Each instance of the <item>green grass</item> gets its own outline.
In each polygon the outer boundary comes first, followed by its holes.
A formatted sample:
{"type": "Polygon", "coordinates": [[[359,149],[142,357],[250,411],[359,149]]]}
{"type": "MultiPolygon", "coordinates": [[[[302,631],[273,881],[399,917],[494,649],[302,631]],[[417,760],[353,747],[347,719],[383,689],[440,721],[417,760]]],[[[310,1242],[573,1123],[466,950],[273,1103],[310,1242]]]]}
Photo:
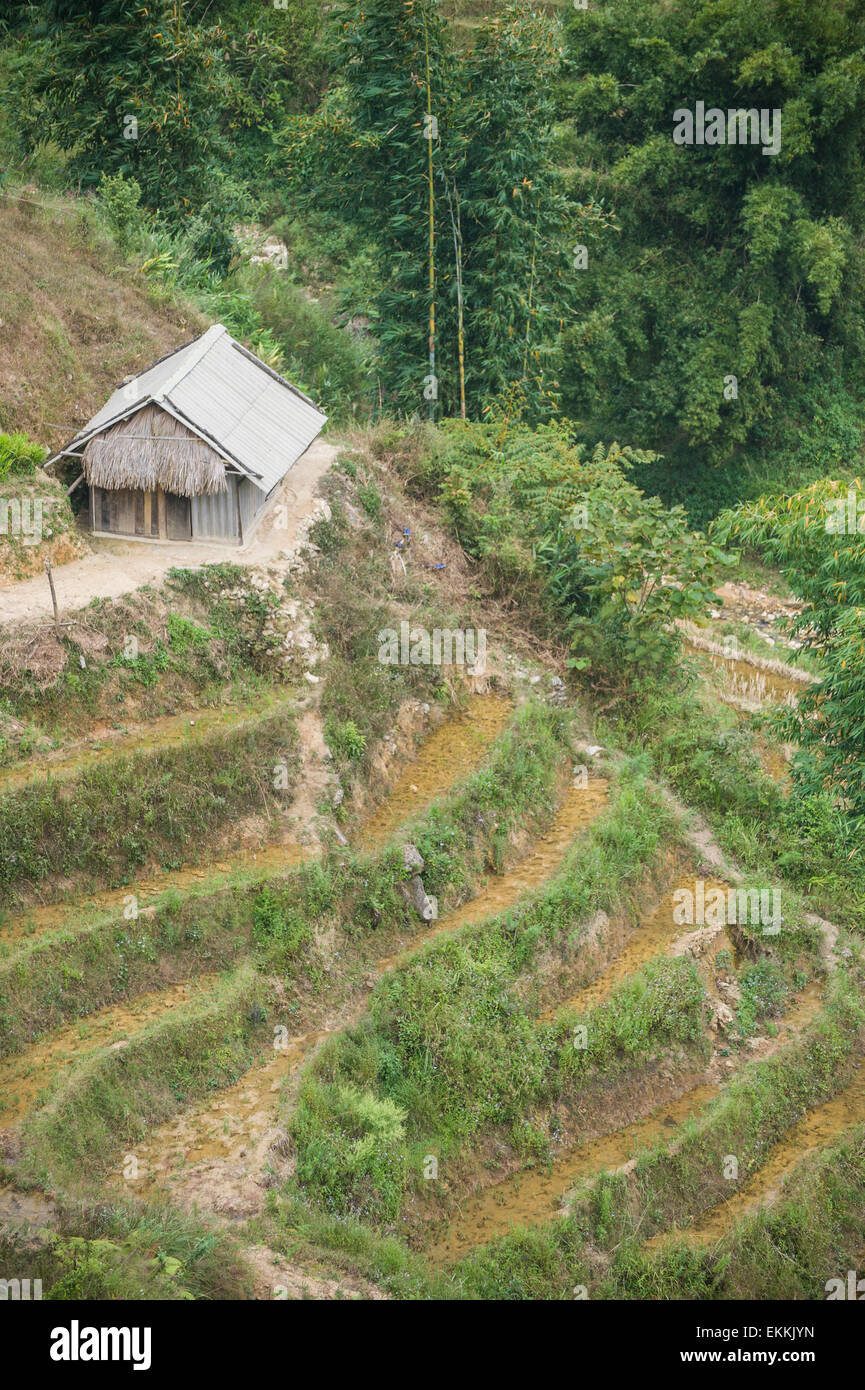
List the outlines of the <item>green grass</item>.
{"type": "MultiPolygon", "coordinates": [[[[723,1156],[737,1155],[741,1181],[758,1169],[774,1146],[805,1111],[836,1094],[850,1077],[863,1048],[865,1017],[858,974],[840,977],[823,1014],[796,1044],[749,1068],[700,1116],[689,1121],[637,1164],[627,1176],[606,1174],[583,1185],[570,1217],[524,1232],[516,1232],[476,1252],[453,1268],[453,1279],[463,1292],[477,1298],[571,1298],[574,1285],[587,1285],[591,1297],[709,1297],[695,1272],[707,1268],[708,1256],[639,1254],[640,1243],[656,1232],[694,1220],[730,1194],[723,1172],[723,1156]],[[664,1279],[671,1269],[678,1269],[678,1294],[664,1294],[664,1279]],[[654,1293],[645,1285],[653,1269],[654,1293]]],[[[773,1297],[773,1275],[764,1271],[761,1280],[765,1293],[753,1287],[747,1297],[773,1297]]]]}
{"type": "Polygon", "coordinates": [[[395,1221],[409,1191],[419,1187],[424,1154],[453,1155],[495,1129],[518,1147],[526,1142],[526,1120],[533,1107],[580,1089],[588,1077],[646,1060],[671,1042],[694,1044],[700,1038],[703,989],[691,962],[658,960],[623,985],[590,1016],[587,1050],[574,1050],[571,1016],[551,1025],[538,1022],[531,983],[537,961],[550,951],[577,972],[586,923],[597,911],[620,911],[645,893],[646,879],[674,835],[674,823],[663,803],[634,775],[624,776],[608,816],[576,844],[562,872],[502,916],[431,943],[419,955],[384,978],[373,994],[367,1020],[327,1044],[303,1081],[292,1130],[298,1151],[297,1189],[330,1213],[349,1210],[375,1221],[395,1221]]]}
{"type": "Polygon", "coordinates": [[[285,710],[248,726],[213,735],[197,743],[116,757],[59,782],[47,778],[0,797],[0,843],[13,847],[0,862],[0,906],[12,906],[17,896],[36,893],[57,899],[72,880],[80,890],[119,885],[154,859],[171,868],[207,855],[208,839],[245,815],[263,812],[270,820],[285,807],[296,772],[296,744],[293,716],[285,710]],[[286,762],[289,790],[274,791],[274,767],[286,762]]]}
{"type": "Polygon", "coordinates": [[[826,798],[789,796],[761,770],[751,729],[733,719],[727,707],[695,699],[693,690],[671,678],[664,687],[649,686],[640,703],[601,720],[596,731],[601,741],[624,742],[631,751],[647,753],[657,774],[671,782],[686,803],[704,813],[724,849],[749,871],[780,877],[807,896],[815,910],[862,933],[865,928],[865,861],[841,811],[826,798]]]}
{"type": "MultiPolygon", "coordinates": [[[[130,922],[120,912],[25,940],[0,961],[0,1024],[4,1053],[16,1051],[41,1034],[100,1008],[163,984],[227,965],[241,953],[253,953],[262,969],[297,977],[299,957],[311,988],[321,986],[320,967],[311,942],[312,929],[337,931],[351,953],[343,953],[344,970],[361,970],[402,934],[418,930],[418,920],[398,888],[405,876],[400,849],[390,847],[370,857],[336,845],[317,862],[305,863],[282,875],[246,875],[216,892],[205,883],[192,894],[168,893],[147,913],[130,922]]],[[[420,844],[428,861],[424,882],[441,896],[443,907],[471,896],[484,871],[503,865],[513,837],[527,826],[542,827],[553,812],[562,765],[567,755],[568,728],[560,715],[537,705],[522,709],[490,751],[486,765],[399,834],[420,844]]]]}
{"type": "Polygon", "coordinates": [[[0,1278],[27,1277],[42,1280],[42,1300],[132,1301],[210,1299],[237,1299],[250,1296],[251,1282],[236,1242],[226,1232],[210,1229],[195,1216],[174,1207],[152,1205],[143,1213],[139,1204],[116,1199],[110,1203],[62,1202],[52,1216],[52,1230],[22,1243],[11,1233],[0,1235],[0,1278]]]}
{"type": "Polygon", "coordinates": [[[222,981],[205,999],[180,1006],[130,1039],[124,1049],[102,1048],[84,1059],[54,1088],[49,1105],[32,1112],[22,1124],[20,1171],[26,1180],[48,1187],[97,1182],[115,1163],[122,1170],[121,1153],[149,1134],[152,1128],[194,1101],[235,1082],[273,1039],[271,1017],[276,1003],[271,991],[248,962],[222,981]]]}
{"type": "MultiPolygon", "coordinates": [[[[35,642],[34,651],[21,649],[16,631],[0,630],[0,710],[18,721],[34,724],[57,743],[77,738],[95,719],[112,723],[142,716],[149,718],[192,705],[199,706],[243,697],[282,683],[286,672],[275,656],[275,640],[265,635],[264,627],[279,601],[274,595],[261,595],[250,585],[248,572],[235,564],[204,565],[199,571],[172,570],[161,588],[146,587],[116,599],[97,599],[75,615],[75,622],[64,634],[59,655],[51,631],[35,642]]],[[[11,761],[28,750],[8,738],[1,759],[11,761]]]]}

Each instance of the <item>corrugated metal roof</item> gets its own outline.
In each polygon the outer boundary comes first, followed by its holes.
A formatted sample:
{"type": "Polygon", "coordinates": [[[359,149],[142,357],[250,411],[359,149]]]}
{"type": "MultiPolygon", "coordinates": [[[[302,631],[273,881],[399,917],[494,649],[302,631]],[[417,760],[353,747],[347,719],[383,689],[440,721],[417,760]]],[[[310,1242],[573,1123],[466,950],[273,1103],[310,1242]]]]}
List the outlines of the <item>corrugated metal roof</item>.
{"type": "Polygon", "coordinates": [[[223,325],[214,325],[198,338],[164,358],[116,390],[87,426],[49,462],[79,448],[109,423],[121,419],[151,400],[175,414],[216,448],[227,463],[237,465],[265,494],[271,491],[322,430],[327,418],[310,399],[232,339],[223,325]]]}

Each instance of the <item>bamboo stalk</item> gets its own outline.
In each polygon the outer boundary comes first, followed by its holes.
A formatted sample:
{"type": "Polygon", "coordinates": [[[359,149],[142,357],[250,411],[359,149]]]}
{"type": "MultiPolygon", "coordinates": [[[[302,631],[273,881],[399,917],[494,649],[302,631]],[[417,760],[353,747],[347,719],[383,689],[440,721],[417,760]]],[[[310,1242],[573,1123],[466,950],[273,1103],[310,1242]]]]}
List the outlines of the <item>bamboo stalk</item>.
{"type": "Polygon", "coordinates": [[[429,311],[429,370],[431,390],[429,400],[429,413],[431,422],[435,421],[436,351],[436,316],[435,245],[435,217],[433,165],[432,110],[429,41],[426,5],[428,0],[421,0],[423,20],[426,69],[427,124],[428,132],[428,177],[429,283],[430,306],[429,311]]]}
{"type": "Polygon", "coordinates": [[[535,279],[536,259],[536,252],[540,205],[540,189],[538,195],[532,249],[526,335],[523,363],[523,379],[526,375],[532,323],[533,303],[533,295],[535,279]]]}
{"type": "Polygon", "coordinates": [[[458,363],[461,419],[466,420],[465,373],[463,296],[462,273],[462,240],[458,193],[455,179],[453,189],[453,201],[451,197],[450,186],[445,174],[445,184],[454,242],[457,295],[458,329],[458,363]]]}

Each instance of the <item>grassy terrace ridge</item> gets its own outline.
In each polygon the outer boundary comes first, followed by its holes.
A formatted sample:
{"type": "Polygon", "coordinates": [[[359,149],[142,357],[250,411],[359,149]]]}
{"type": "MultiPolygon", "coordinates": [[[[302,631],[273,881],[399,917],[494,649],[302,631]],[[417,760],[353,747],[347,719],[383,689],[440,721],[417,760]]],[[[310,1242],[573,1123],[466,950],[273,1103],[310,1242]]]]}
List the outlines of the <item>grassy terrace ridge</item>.
{"type": "Polygon", "coordinates": [[[622,770],[609,811],[577,840],[562,870],[525,900],[499,916],[433,942],[377,984],[366,1020],[326,1045],[309,1069],[291,1127],[298,1149],[298,1185],[307,1197],[333,1212],[347,1206],[378,1221],[392,1222],[403,1208],[407,1192],[421,1185],[422,1154],[452,1155],[491,1126],[503,1126],[517,1146],[545,1148],[546,1136],[523,1123],[531,1104],[567,1085],[567,1073],[597,1064],[610,1065],[619,1051],[632,1055],[652,1035],[692,1039],[702,993],[684,962],[660,964],[651,978],[655,996],[624,986],[617,1000],[599,1011],[600,1027],[585,1058],[573,1052],[569,1026],[539,1025],[534,1018],[538,991],[532,972],[550,954],[564,974],[579,978],[581,952],[590,918],[601,910],[639,916],[637,904],[653,875],[660,878],[675,831],[675,820],[663,800],[647,788],[638,769],[622,770]],[[388,1140],[371,1150],[363,1120],[375,1125],[377,1116],[388,1140]]]}
{"type": "Polygon", "coordinates": [[[333,1214],[288,1191],[275,1208],[253,1223],[251,1234],[262,1234],[274,1249],[306,1250],[310,1257],[326,1255],[335,1267],[360,1271],[397,1297],[494,1300],[572,1300],[575,1286],[588,1287],[590,1298],[825,1297],[821,1286],[827,1269],[855,1267],[861,1251],[861,1197],[865,1183],[865,1127],[853,1126],[830,1149],[802,1160],[785,1183],[780,1202],[743,1218],[713,1247],[697,1249],[678,1241],[650,1254],[639,1249],[643,1238],[671,1220],[670,1195],[684,1181],[697,1211],[724,1192],[699,1195],[707,1160],[721,1173],[720,1156],[746,1144],[755,1166],[803,1110],[840,1090],[863,1052],[865,1015],[857,981],[846,980],[801,1041],[732,1082],[704,1115],[687,1123],[627,1177],[604,1174],[586,1183],[573,1214],[495,1240],[446,1270],[430,1267],[422,1252],[409,1250],[401,1239],[352,1214],[333,1214]],[[657,1181],[659,1167],[667,1164],[664,1180],[657,1181]]]}
{"type": "MultiPolygon", "coordinates": [[[[409,1209],[423,1195],[428,1217],[434,1217],[440,1186],[422,1181],[425,1155],[437,1155],[451,1192],[459,1189],[468,1155],[495,1133],[501,1150],[538,1158],[548,1153],[561,1119],[549,1121],[550,1106],[569,1107],[593,1079],[644,1065],[665,1049],[682,1045],[695,1064],[701,1055],[704,988],[691,961],[658,956],[621,983],[607,1000],[586,1014],[568,1007],[551,1023],[537,1019],[554,979],[555,1000],[586,982],[585,954],[596,944],[589,926],[599,912],[637,921],[662,882],[669,885],[671,856],[687,857],[690,843],[663,795],[644,780],[640,760],[621,768],[608,811],[575,844],[560,872],[504,914],[434,941],[378,983],[365,1020],[326,1045],[310,1067],[291,1126],[298,1149],[297,1188],[329,1212],[348,1208],[378,1223],[412,1220],[409,1209]],[[363,1122],[380,1124],[388,1142],[370,1153],[363,1122]],[[586,1022],[589,1042],[583,1051],[573,1049],[575,1023],[586,1022]]],[[[787,909],[787,926],[777,945],[779,981],[806,957],[818,955],[819,930],[800,921],[802,908],[791,900],[787,909]]]]}
{"type": "MultiPolygon", "coordinates": [[[[101,926],[71,937],[66,932],[34,945],[4,969],[4,1020],[28,1009],[31,1020],[49,1027],[119,997],[146,990],[155,968],[163,979],[173,954],[198,974],[204,961],[199,952],[207,938],[206,907],[221,914],[215,938],[225,955],[250,946],[254,958],[241,964],[232,978],[271,996],[279,976],[279,1021],[297,1025],[301,1008],[331,1006],[360,983],[363,971],[398,930],[419,929],[397,885],[405,878],[401,848],[396,844],[370,860],[342,851],[239,896],[231,893],[167,907],[147,927],[165,936],[166,948],[157,956],[153,940],[142,950],[140,969],[129,978],[129,964],[135,954],[128,923],[101,926]],[[350,947],[343,970],[324,972],[313,939],[313,927],[339,927],[350,947]],[[79,973],[84,990],[101,980],[101,997],[69,998],[61,985],[76,946],[81,950],[79,973]],[[87,968],[87,955],[102,947],[107,961],[95,979],[87,968]],[[113,973],[118,960],[127,970],[126,984],[113,973]]],[[[149,1083],[142,1087],[139,1072],[109,1048],[87,1057],[60,1086],[45,1115],[63,1114],[60,1124],[80,1134],[80,1149],[55,1166],[50,1143],[38,1140],[55,1123],[36,1112],[25,1123],[25,1175],[37,1181],[71,1181],[79,1159],[84,1173],[110,1141],[112,1126],[104,1124],[102,1081],[125,1126],[141,1125],[138,1134],[170,1113],[187,1102],[233,1081],[264,1049],[264,1034],[226,1070],[209,1072],[205,1063],[213,1045],[213,1032],[193,1026],[196,1015],[209,1020],[215,1005],[208,1003],[174,1008],[168,1017],[134,1037],[122,1050],[123,1059],[146,1054],[149,1083]],[[162,1050],[149,1040],[182,1037],[185,1060],[180,1072],[173,1042],[162,1050]],[[191,1067],[194,1084],[175,1080],[191,1067]]],[[[514,841],[546,823],[553,810],[568,749],[567,726],[560,713],[535,704],[521,708],[483,766],[448,801],[434,806],[426,818],[405,830],[427,859],[426,882],[445,878],[466,897],[485,869],[500,862],[514,841]]]]}
{"type": "Polygon", "coordinates": [[[561,714],[534,703],[519,708],[479,769],[418,819],[400,828],[393,845],[372,856],[333,846],[321,859],[280,874],[193,895],[171,893],[150,912],[130,923],[118,913],[87,927],[63,928],[27,942],[0,964],[0,1011],[4,1052],[17,1051],[41,1033],[137,993],[223,965],[254,946],[263,967],[279,970],[298,956],[312,969],[313,982],[322,983],[312,932],[337,928],[359,957],[358,967],[381,954],[383,946],[422,928],[397,887],[405,876],[399,843],[408,838],[418,845],[426,860],[424,883],[448,907],[471,897],[484,873],[501,868],[520,840],[544,828],[554,811],[564,766],[570,754],[568,724],[561,714]]]}
{"type": "Polygon", "coordinates": [[[696,1249],[686,1241],[675,1242],[656,1252],[629,1251],[609,1280],[602,1280],[595,1289],[594,1297],[643,1298],[823,1300],[827,1294],[827,1272],[846,1281],[848,1269],[858,1269],[863,1249],[862,1212],[865,1202],[865,1125],[856,1125],[845,1131],[833,1145],[800,1161],[785,1181],[778,1201],[743,1217],[710,1249],[696,1249]]]}
{"type": "MultiPolygon", "coordinates": [[[[841,976],[822,1015],[810,1025],[801,1039],[766,1061],[752,1064],[744,1075],[733,1081],[702,1115],[689,1121],[626,1175],[603,1174],[579,1187],[570,1216],[496,1241],[457,1264],[452,1271],[455,1284],[475,1297],[570,1298],[574,1284],[585,1284],[594,1298],[599,1284],[625,1298],[629,1268],[646,1271],[650,1256],[638,1257],[640,1243],[654,1233],[701,1214],[729,1194],[723,1174],[723,1155],[736,1154],[743,1172],[755,1171],[774,1145],[805,1110],[840,1091],[865,1049],[865,1015],[859,978],[841,976]]],[[[684,1258],[692,1270],[700,1265],[700,1260],[689,1255],[684,1258]]],[[[668,1268],[675,1255],[652,1255],[651,1261],[666,1259],[668,1268]]]]}
{"type": "Polygon", "coordinates": [[[268,1022],[274,999],[272,987],[246,962],[222,980],[204,1002],[180,1006],[133,1038],[122,1048],[100,1049],[84,1059],[55,1089],[47,1106],[32,1113],[22,1124],[20,1171],[25,1180],[47,1186],[92,1180],[104,1174],[115,1160],[118,1146],[127,1145],[175,1112],[179,1106],[239,1079],[273,1034],[268,1022]]]}
{"type": "Polygon", "coordinates": [[[0,904],[9,908],[25,896],[63,897],[73,882],[78,889],[110,887],[127,882],[132,872],[157,856],[175,866],[204,857],[207,838],[246,814],[263,811],[270,818],[284,806],[286,793],[296,779],[296,738],[292,711],[282,710],[241,728],[218,733],[196,744],[119,756],[59,782],[49,778],[0,797],[0,842],[9,847],[0,862],[0,904]],[[285,763],[287,791],[274,791],[274,766],[285,763]]]}

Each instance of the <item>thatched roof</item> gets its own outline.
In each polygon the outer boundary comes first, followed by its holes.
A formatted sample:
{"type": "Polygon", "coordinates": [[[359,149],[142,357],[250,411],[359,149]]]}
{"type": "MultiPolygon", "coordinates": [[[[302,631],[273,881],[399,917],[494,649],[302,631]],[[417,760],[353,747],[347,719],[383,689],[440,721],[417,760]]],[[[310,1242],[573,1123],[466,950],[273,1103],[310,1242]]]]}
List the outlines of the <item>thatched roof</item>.
{"type": "Polygon", "coordinates": [[[108,489],[137,489],[152,491],[160,486],[164,491],[187,497],[224,492],[227,488],[225,461],[200,437],[193,433],[172,415],[151,403],[91,438],[83,452],[85,475],[89,484],[108,489]]]}
{"type": "Polygon", "coordinates": [[[88,482],[109,487],[151,487],[156,483],[186,495],[224,489],[224,466],[247,478],[257,490],[268,496],[323,429],[327,417],[300,391],[233,338],[222,325],[216,325],[119,386],[83,429],[43,466],[49,470],[64,457],[84,458],[88,482]],[[173,436],[159,441],[129,439],[133,425],[149,405],[165,412],[152,434],[173,436]],[[198,444],[181,443],[185,428],[198,444]]]}

